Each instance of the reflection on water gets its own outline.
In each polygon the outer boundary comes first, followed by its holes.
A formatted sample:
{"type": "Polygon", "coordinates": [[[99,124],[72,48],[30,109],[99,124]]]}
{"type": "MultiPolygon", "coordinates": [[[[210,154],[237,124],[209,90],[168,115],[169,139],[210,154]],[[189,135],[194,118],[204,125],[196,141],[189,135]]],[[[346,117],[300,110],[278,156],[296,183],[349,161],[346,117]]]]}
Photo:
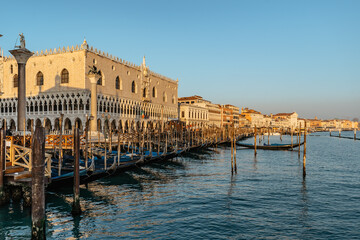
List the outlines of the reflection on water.
{"type": "MultiPolygon", "coordinates": [[[[48,239],[112,239],[116,238],[133,239],[254,239],[262,238],[283,239],[353,239],[360,238],[360,211],[358,205],[360,193],[358,174],[360,170],[359,156],[360,152],[360,142],[331,138],[325,134],[308,138],[307,153],[307,179],[302,178],[302,159],[297,157],[298,151],[259,151],[255,158],[253,150],[237,149],[237,174],[231,175],[230,148],[220,146],[211,150],[188,154],[169,161],[150,164],[107,178],[82,186],[80,192],[83,215],[74,218],[71,214],[72,188],[64,188],[47,193],[46,207],[48,239]]],[[[22,208],[20,204],[11,204],[0,208],[0,239],[27,239],[30,235],[30,209],[22,208]]],[[[270,136],[270,143],[281,142],[278,136],[270,136]]],[[[283,142],[290,142],[290,136],[283,136],[283,142]]],[[[253,139],[247,141],[252,143],[253,139]]]]}
{"type": "Polygon", "coordinates": [[[254,171],[258,170],[257,169],[257,159],[256,155],[254,155],[253,166],[254,171]]]}
{"type": "Polygon", "coordinates": [[[302,209],[301,214],[301,218],[304,223],[308,222],[307,221],[308,209],[308,201],[306,185],[306,178],[303,178],[301,190],[302,197],[301,200],[302,209]]]}

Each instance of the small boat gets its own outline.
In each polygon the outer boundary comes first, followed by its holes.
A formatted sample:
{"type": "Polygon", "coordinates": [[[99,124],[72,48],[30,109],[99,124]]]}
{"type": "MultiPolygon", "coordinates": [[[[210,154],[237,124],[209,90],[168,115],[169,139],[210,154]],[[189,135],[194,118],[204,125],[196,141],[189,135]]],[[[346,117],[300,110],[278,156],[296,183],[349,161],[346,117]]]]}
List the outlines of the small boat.
{"type": "MultiPolygon", "coordinates": [[[[280,136],[281,134],[277,132],[274,132],[269,135],[276,136],[280,136]]],[[[266,135],[265,133],[264,135],[266,135]]]]}
{"type": "MultiPolygon", "coordinates": [[[[262,145],[257,145],[256,147],[257,149],[272,150],[286,150],[298,147],[300,145],[297,143],[292,144],[294,145],[288,144],[274,144],[266,145],[268,144],[262,145]]],[[[253,144],[238,143],[237,141],[236,145],[239,146],[253,149],[255,148],[253,144]]],[[[303,142],[299,144],[302,145],[305,143],[303,142]]]]}

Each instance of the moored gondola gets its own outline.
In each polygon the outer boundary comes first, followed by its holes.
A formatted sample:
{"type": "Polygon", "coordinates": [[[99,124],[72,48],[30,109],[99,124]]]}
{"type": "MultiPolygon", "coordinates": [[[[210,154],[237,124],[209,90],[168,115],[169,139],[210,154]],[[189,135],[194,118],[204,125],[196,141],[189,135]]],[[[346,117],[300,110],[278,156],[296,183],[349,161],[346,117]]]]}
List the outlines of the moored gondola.
{"type": "MultiPolygon", "coordinates": [[[[298,143],[293,143],[295,144],[281,144],[259,145],[256,146],[257,149],[270,150],[291,150],[291,149],[299,147],[299,145],[298,143]]],[[[248,148],[253,149],[256,147],[252,144],[238,143],[237,141],[236,145],[239,146],[248,148]]],[[[301,145],[302,145],[305,143],[303,142],[299,144],[301,145]]]]}

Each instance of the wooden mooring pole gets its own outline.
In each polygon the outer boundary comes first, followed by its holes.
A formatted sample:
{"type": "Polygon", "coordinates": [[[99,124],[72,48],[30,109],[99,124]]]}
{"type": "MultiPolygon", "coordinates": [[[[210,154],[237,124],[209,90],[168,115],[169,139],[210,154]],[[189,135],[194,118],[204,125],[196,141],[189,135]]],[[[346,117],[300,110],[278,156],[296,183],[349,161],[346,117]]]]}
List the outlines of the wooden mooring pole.
{"type": "Polygon", "coordinates": [[[260,128],[259,139],[259,145],[260,145],[262,137],[262,128],[260,128]]]}
{"type": "Polygon", "coordinates": [[[32,209],[31,213],[32,217],[32,239],[46,239],[45,230],[45,189],[44,185],[45,157],[45,128],[37,126],[35,132],[32,144],[32,209]]]}
{"type": "Polygon", "coordinates": [[[354,127],[354,140],[356,140],[356,129],[354,127]]]}
{"type": "Polygon", "coordinates": [[[64,114],[60,114],[59,126],[60,130],[59,137],[59,152],[58,169],[58,173],[59,177],[61,175],[62,163],[63,154],[62,147],[62,126],[63,118],[64,114]]]}
{"type": "Polygon", "coordinates": [[[291,132],[291,147],[293,151],[293,129],[292,126],[290,130],[291,132]]]}
{"type": "Polygon", "coordinates": [[[5,129],[1,129],[0,134],[0,195],[2,194],[4,185],[4,177],[5,159],[5,145],[6,133],[5,129]]]}
{"type": "Polygon", "coordinates": [[[80,154],[80,140],[79,129],[75,127],[74,132],[74,158],[75,156],[74,165],[74,187],[73,185],[74,195],[72,209],[71,213],[75,216],[81,214],[80,199],[80,187],[79,189],[80,181],[80,154]]]}
{"type": "Polygon", "coordinates": [[[230,136],[231,146],[231,172],[233,175],[234,169],[234,146],[233,146],[234,144],[232,136],[232,134],[230,134],[229,138],[230,136]]]}
{"type": "Polygon", "coordinates": [[[106,139],[108,135],[107,133],[107,129],[108,128],[104,127],[104,168],[106,171],[107,167],[107,143],[106,139]]]}
{"type": "Polygon", "coordinates": [[[255,124],[254,129],[254,154],[256,157],[257,153],[257,144],[256,146],[257,142],[256,140],[257,138],[257,129],[255,124]]]}
{"type": "Polygon", "coordinates": [[[234,153],[234,163],[235,173],[237,173],[237,169],[236,154],[236,137],[235,130],[234,128],[233,135],[233,139],[234,153]]]}
{"type": "Polygon", "coordinates": [[[119,126],[118,134],[117,138],[118,137],[117,153],[117,157],[118,163],[117,165],[119,166],[121,162],[121,151],[120,136],[120,128],[119,126]]]}
{"type": "Polygon", "coordinates": [[[0,206],[8,202],[8,198],[5,193],[4,186],[4,179],[5,161],[5,148],[6,130],[3,126],[3,129],[0,130],[0,206]]]}
{"type": "Polygon", "coordinates": [[[24,147],[26,147],[26,119],[24,119],[23,123],[24,127],[23,125],[24,129],[23,134],[24,134],[23,139],[24,143],[23,144],[24,147]]]}
{"type": "Polygon", "coordinates": [[[305,179],[306,173],[306,134],[307,136],[306,127],[306,123],[305,121],[304,132],[304,142],[303,157],[303,176],[305,179]]]}
{"type": "Polygon", "coordinates": [[[300,158],[300,154],[301,140],[301,121],[299,125],[298,138],[298,158],[300,158]]]}
{"type": "Polygon", "coordinates": [[[84,151],[85,165],[86,170],[88,167],[88,136],[89,124],[89,120],[87,115],[86,114],[85,130],[85,144],[84,151]]]}

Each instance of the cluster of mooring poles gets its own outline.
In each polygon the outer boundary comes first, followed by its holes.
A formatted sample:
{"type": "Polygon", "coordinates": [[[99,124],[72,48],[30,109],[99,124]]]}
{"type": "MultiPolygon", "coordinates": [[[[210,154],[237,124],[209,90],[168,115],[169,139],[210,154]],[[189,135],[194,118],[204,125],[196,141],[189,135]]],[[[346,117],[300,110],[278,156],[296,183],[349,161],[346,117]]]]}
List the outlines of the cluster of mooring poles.
{"type": "Polygon", "coordinates": [[[237,169],[236,154],[236,146],[237,138],[236,129],[232,126],[229,132],[229,139],[231,143],[231,172],[232,174],[237,173],[237,169]]]}
{"type": "MultiPolygon", "coordinates": [[[[55,181],[51,175],[51,168],[58,169],[56,177],[61,178],[63,171],[68,169],[70,165],[63,166],[65,157],[72,157],[71,172],[74,195],[71,213],[75,216],[82,213],[80,202],[80,185],[114,173],[118,170],[128,166],[135,166],[158,159],[167,159],[175,157],[183,151],[194,150],[229,142],[231,146],[231,171],[232,175],[237,173],[237,151],[236,147],[240,138],[254,135],[254,156],[257,155],[257,144],[264,140],[267,133],[267,142],[270,147],[270,140],[271,128],[257,128],[255,125],[253,129],[236,128],[232,125],[222,129],[208,127],[197,129],[191,129],[179,122],[169,122],[160,129],[145,128],[139,129],[132,129],[129,133],[124,133],[118,129],[114,129],[110,126],[105,127],[103,133],[97,133],[97,137],[88,133],[91,118],[87,118],[84,131],[82,135],[77,127],[73,128],[73,135],[63,135],[60,127],[60,135],[45,135],[45,128],[41,126],[36,126],[35,131],[31,136],[6,136],[5,127],[0,132],[0,204],[8,203],[10,198],[14,199],[19,185],[8,188],[4,183],[4,174],[5,170],[9,173],[16,164],[15,152],[22,149],[23,153],[16,155],[23,158],[26,153],[31,153],[28,169],[31,178],[20,193],[24,198],[24,206],[32,206],[32,236],[36,239],[45,238],[45,187],[55,181]],[[80,160],[81,156],[85,167],[87,180],[82,181],[80,170],[80,160]],[[51,152],[54,159],[57,155],[58,161],[51,165],[51,159],[46,151],[51,152]],[[96,171],[100,172],[99,177],[91,175],[96,171]],[[94,158],[98,158],[97,167],[94,158]],[[21,141],[21,146],[17,144],[21,141]],[[124,158],[129,159],[124,162],[124,158]]],[[[303,143],[303,177],[306,177],[306,155],[307,127],[305,122],[304,126],[300,124],[297,130],[298,146],[293,142],[294,131],[290,128],[291,145],[286,147],[292,150],[297,147],[299,159],[301,154],[300,147],[303,143]],[[304,135],[302,144],[301,139],[302,133],[304,135]]],[[[20,175],[13,178],[21,179],[20,175]]],[[[258,146],[263,148],[266,144],[258,146]]],[[[282,130],[279,138],[282,138],[282,130]]],[[[288,135],[290,131],[285,131],[288,135]]]]}
{"type": "Polygon", "coordinates": [[[359,140],[356,135],[357,135],[357,129],[355,128],[353,129],[354,135],[353,137],[341,136],[341,132],[342,130],[340,129],[338,130],[339,132],[338,136],[334,135],[336,136],[332,135],[332,131],[330,128],[329,133],[330,137],[335,137],[347,139],[353,139],[354,141],[359,140]]]}
{"type": "MultiPolygon", "coordinates": [[[[298,147],[298,158],[300,158],[301,154],[301,145],[303,144],[303,177],[307,176],[306,175],[306,153],[307,133],[308,129],[307,128],[306,122],[305,120],[304,127],[303,129],[300,121],[299,125],[300,126],[296,129],[298,134],[297,139],[298,137],[298,146],[294,145],[294,141],[293,140],[294,136],[294,132],[293,128],[291,128],[287,131],[285,131],[285,133],[290,134],[291,138],[291,144],[289,147],[292,151],[294,147],[298,147]],[[301,142],[301,138],[302,132],[304,136],[303,138],[303,142],[302,144],[301,142]]],[[[255,158],[257,155],[257,151],[258,147],[257,142],[261,143],[262,140],[264,140],[265,134],[265,129],[261,128],[258,130],[257,126],[255,125],[253,129],[254,141],[254,145],[252,146],[254,150],[254,154],[255,158]],[[259,141],[256,140],[259,139],[259,141]]],[[[268,142],[267,140],[267,145],[270,146],[270,135],[271,131],[273,133],[270,129],[270,127],[268,127],[266,133],[267,131],[268,142]]],[[[279,132],[280,137],[280,141],[282,141],[282,136],[284,133],[284,129],[280,129],[279,132]]]]}
{"type": "MultiPolygon", "coordinates": [[[[45,239],[45,188],[59,180],[65,172],[69,170],[69,165],[64,166],[66,159],[73,158],[71,165],[71,172],[74,195],[71,213],[75,216],[81,214],[80,195],[81,174],[80,169],[80,156],[84,161],[85,168],[90,177],[91,181],[99,178],[91,178],[93,173],[98,170],[107,176],[127,166],[134,166],[156,159],[160,160],[172,158],[183,152],[230,142],[231,146],[231,174],[237,173],[236,148],[237,140],[250,134],[249,130],[229,126],[225,128],[208,127],[192,129],[179,122],[168,122],[161,130],[149,128],[141,129],[133,129],[128,133],[123,133],[120,129],[104,128],[104,133],[98,133],[98,137],[88,134],[90,118],[86,119],[85,130],[81,136],[78,127],[73,128],[73,135],[62,134],[62,123],[60,119],[60,131],[58,135],[45,135],[45,128],[37,125],[31,135],[6,136],[6,123],[0,133],[0,204],[8,203],[16,195],[22,197],[24,206],[31,206],[32,220],[31,230],[33,239],[45,239]],[[101,168],[96,168],[94,158],[100,156],[101,168]],[[131,156],[124,164],[123,160],[131,156]],[[5,184],[3,179],[7,179],[5,184]],[[113,137],[114,133],[118,136],[113,137]],[[113,150],[117,151],[114,155],[113,150]]],[[[87,183],[87,180],[82,182],[87,183]]]]}

